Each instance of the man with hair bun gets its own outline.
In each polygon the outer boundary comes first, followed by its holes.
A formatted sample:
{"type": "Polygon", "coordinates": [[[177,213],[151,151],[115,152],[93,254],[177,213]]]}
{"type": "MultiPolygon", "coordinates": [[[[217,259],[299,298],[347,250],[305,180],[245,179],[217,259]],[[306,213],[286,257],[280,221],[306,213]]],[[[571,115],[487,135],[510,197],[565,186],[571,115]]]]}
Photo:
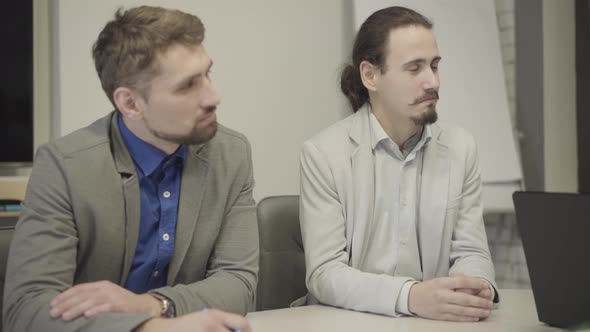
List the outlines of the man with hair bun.
{"type": "Polygon", "coordinates": [[[250,332],[250,327],[243,315],[253,306],[258,274],[258,234],[252,190],[254,185],[250,145],[244,135],[217,124],[215,111],[220,99],[209,77],[212,61],[203,45],[205,27],[196,16],[176,10],[144,6],[118,12],[100,33],[92,51],[96,69],[103,89],[115,110],[89,126],[44,145],[38,149],[19,220],[15,230],[7,265],[2,322],[6,331],[235,331],[250,332]]]}
{"type": "Polygon", "coordinates": [[[419,13],[405,7],[389,7],[373,13],[360,27],[352,50],[352,62],[342,70],[341,89],[355,113],[336,123],[305,142],[301,156],[301,185],[300,216],[306,263],[306,282],[309,293],[306,301],[391,316],[412,315],[433,319],[459,321],[478,321],[489,317],[494,302],[499,299],[483,221],[480,172],[474,138],[461,128],[435,123],[437,119],[436,103],[439,97],[439,64],[441,59],[430,21],[419,13]]]}

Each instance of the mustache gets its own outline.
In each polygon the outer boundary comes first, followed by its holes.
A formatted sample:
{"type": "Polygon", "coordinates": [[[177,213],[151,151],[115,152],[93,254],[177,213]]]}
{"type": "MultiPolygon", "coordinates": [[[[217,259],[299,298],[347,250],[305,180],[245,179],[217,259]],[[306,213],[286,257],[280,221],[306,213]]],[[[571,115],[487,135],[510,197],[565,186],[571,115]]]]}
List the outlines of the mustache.
{"type": "Polygon", "coordinates": [[[429,90],[423,95],[415,99],[413,103],[409,105],[415,105],[428,100],[437,100],[439,99],[439,95],[437,91],[435,90],[429,90]]]}

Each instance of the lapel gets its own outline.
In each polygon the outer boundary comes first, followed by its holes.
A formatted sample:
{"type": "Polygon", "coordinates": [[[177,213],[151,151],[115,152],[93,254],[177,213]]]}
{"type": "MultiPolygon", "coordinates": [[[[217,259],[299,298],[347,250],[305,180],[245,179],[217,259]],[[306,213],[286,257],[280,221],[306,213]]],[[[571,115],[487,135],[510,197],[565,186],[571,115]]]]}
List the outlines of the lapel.
{"type": "Polygon", "coordinates": [[[369,120],[370,109],[368,105],[365,105],[355,113],[349,134],[353,146],[351,158],[352,176],[353,206],[353,218],[348,218],[346,227],[347,233],[347,248],[350,254],[349,258],[350,260],[349,264],[353,267],[358,267],[362,264],[371,232],[366,230],[370,230],[372,226],[374,202],[374,157],[371,145],[371,136],[369,120]]]}
{"type": "Polygon", "coordinates": [[[441,262],[440,258],[443,227],[444,226],[448,196],[450,176],[450,162],[447,145],[441,139],[442,129],[436,125],[431,125],[433,141],[425,147],[423,160],[422,179],[420,191],[421,195],[418,209],[421,234],[421,248],[423,264],[423,275],[425,280],[435,276],[439,264],[449,262],[441,262]]]}
{"type": "Polygon", "coordinates": [[[187,154],[183,171],[176,229],[175,249],[174,254],[169,266],[167,280],[169,286],[173,283],[179,271],[189,247],[193,240],[193,235],[195,227],[199,214],[206,187],[206,183],[209,166],[208,155],[209,144],[203,144],[194,146],[188,146],[187,154]]]}
{"type": "Polygon", "coordinates": [[[134,165],[120,132],[117,120],[117,114],[116,110],[111,117],[111,130],[110,134],[112,145],[112,151],[115,163],[116,170],[120,175],[122,180],[124,207],[124,211],[120,211],[120,215],[124,215],[125,229],[125,242],[123,266],[120,277],[120,284],[123,285],[126,281],[132,262],[137,244],[139,231],[140,219],[140,196],[138,179],[134,165]]]}
{"type": "MultiPolygon", "coordinates": [[[[169,284],[175,279],[193,237],[193,233],[205,190],[205,181],[208,173],[207,146],[202,144],[195,146],[188,146],[188,149],[182,176],[181,191],[178,212],[174,255],[169,267],[167,280],[169,284]]],[[[118,127],[116,112],[112,112],[110,137],[111,135],[112,148],[116,169],[120,173],[123,183],[124,209],[120,214],[125,216],[125,238],[124,259],[120,282],[121,286],[125,283],[134,257],[138,239],[140,222],[140,196],[138,179],[134,164],[128,152],[118,127]]]]}

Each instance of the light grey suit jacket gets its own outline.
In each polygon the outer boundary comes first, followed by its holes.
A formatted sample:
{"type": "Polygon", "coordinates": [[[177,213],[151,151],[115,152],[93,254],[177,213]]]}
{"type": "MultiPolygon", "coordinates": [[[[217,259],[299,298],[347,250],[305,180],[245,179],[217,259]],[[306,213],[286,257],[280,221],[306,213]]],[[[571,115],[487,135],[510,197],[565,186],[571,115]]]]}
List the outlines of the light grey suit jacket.
{"type": "MultiPolygon", "coordinates": [[[[29,182],[20,218],[15,231],[8,258],[3,311],[4,326],[6,331],[130,331],[150,317],[144,315],[109,313],[91,319],[79,318],[69,323],[51,318],[49,303],[53,297],[75,284],[104,280],[123,286],[129,272],[137,243],[140,220],[140,193],[136,170],[120,134],[114,112],[89,126],[39,148],[29,182]]],[[[174,254],[168,269],[167,286],[156,291],[174,300],[178,316],[195,311],[205,306],[245,314],[254,302],[258,268],[258,234],[254,201],[252,196],[253,178],[250,146],[244,136],[220,125],[217,135],[205,144],[188,147],[182,178],[174,254]]]]}
{"type": "MultiPolygon", "coordinates": [[[[311,296],[307,303],[320,302],[326,304],[356,310],[395,316],[395,305],[402,286],[409,278],[401,276],[380,275],[359,271],[369,246],[373,216],[375,180],[374,176],[375,158],[371,145],[369,119],[369,108],[365,106],[355,113],[324,130],[304,144],[301,159],[301,187],[300,216],[306,263],[306,283],[311,296]]],[[[421,251],[424,280],[456,273],[486,278],[495,286],[493,265],[490,256],[483,222],[480,192],[481,184],[476,145],[472,136],[462,129],[432,125],[432,140],[425,148],[424,155],[419,212],[421,251]]]]}

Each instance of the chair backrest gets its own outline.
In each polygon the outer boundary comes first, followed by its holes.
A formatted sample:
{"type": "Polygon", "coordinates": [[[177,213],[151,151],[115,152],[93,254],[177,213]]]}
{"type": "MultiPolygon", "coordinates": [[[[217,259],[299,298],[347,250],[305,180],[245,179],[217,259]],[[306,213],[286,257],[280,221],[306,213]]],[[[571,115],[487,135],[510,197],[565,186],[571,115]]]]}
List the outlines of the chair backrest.
{"type": "Polygon", "coordinates": [[[306,294],[307,290],[305,284],[305,261],[299,221],[299,196],[275,196],[265,198],[258,203],[257,212],[260,240],[260,267],[257,291],[256,310],[269,310],[289,307],[290,303],[306,294]]]}
{"type": "MultiPolygon", "coordinates": [[[[7,260],[10,243],[12,239],[15,226],[18,219],[18,212],[0,212],[0,331],[2,328],[2,314],[3,294],[5,281],[7,260]]],[[[24,197],[28,181],[28,177],[22,176],[16,177],[4,177],[0,178],[0,200],[22,201],[24,197]]]]}
{"type": "Polygon", "coordinates": [[[16,216],[2,216],[0,213],[0,331],[2,328],[2,314],[3,294],[5,281],[8,253],[14,230],[18,217],[16,216]]]}

